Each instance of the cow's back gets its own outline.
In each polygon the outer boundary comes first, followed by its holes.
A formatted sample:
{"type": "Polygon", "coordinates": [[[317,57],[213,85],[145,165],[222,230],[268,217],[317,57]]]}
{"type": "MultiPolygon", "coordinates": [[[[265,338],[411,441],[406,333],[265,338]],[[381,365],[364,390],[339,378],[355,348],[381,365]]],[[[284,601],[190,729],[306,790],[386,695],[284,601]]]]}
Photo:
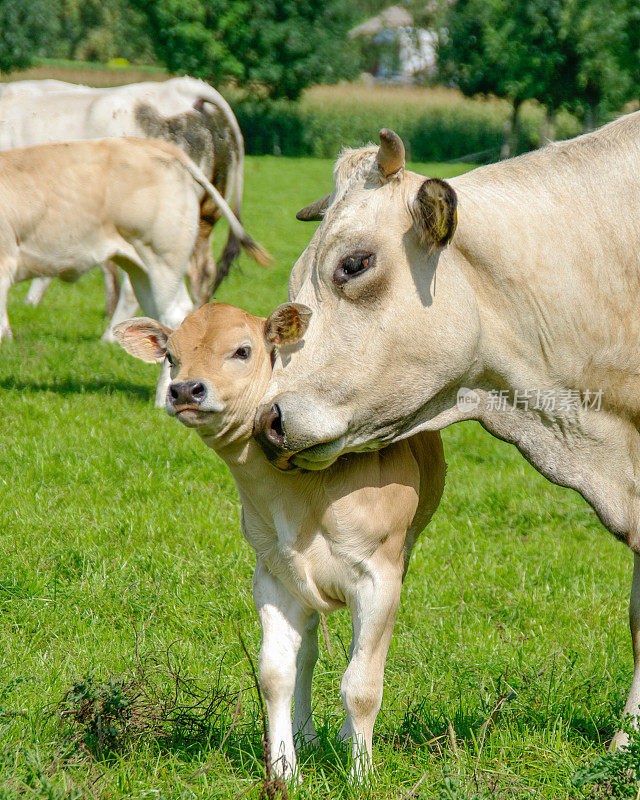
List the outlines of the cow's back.
{"type": "Polygon", "coordinates": [[[76,225],[98,225],[107,220],[116,227],[145,230],[162,226],[162,220],[154,221],[158,207],[169,208],[176,214],[186,213],[191,217],[196,212],[199,194],[192,178],[180,163],[181,152],[170,143],[124,138],[47,144],[0,153],[0,196],[3,214],[17,232],[30,227],[43,212],[54,227],[70,220],[76,225]]]}
{"type": "Polygon", "coordinates": [[[211,135],[194,109],[195,98],[192,91],[185,93],[181,86],[169,81],[165,83],[148,82],[107,89],[86,88],[44,93],[9,93],[0,99],[0,149],[4,150],[57,142],[87,140],[116,137],[162,138],[174,142],[199,166],[209,172],[213,162],[213,144],[211,135]]]}

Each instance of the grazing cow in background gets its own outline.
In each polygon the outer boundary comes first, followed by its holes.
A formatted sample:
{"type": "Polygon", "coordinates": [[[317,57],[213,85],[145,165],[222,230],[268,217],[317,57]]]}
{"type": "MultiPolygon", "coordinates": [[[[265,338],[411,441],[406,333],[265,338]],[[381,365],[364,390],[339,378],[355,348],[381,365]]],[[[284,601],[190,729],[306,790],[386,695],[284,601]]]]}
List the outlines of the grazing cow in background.
{"type": "MultiPolygon", "coordinates": [[[[0,99],[19,96],[23,98],[33,97],[49,93],[62,93],[72,91],[89,91],[89,87],[53,79],[44,79],[42,80],[28,80],[0,83],[0,99]]],[[[102,266],[106,303],[106,314],[109,318],[115,313],[120,292],[118,269],[112,262],[107,262],[102,266]]],[[[24,302],[35,307],[41,302],[51,282],[52,278],[36,278],[32,281],[24,302]]],[[[44,142],[26,142],[25,146],[44,142]]],[[[136,303],[135,298],[129,302],[131,306],[136,303]]]]}
{"type": "MultiPolygon", "coordinates": [[[[239,241],[262,264],[269,256],[248,235],[217,190],[179,148],[168,142],[140,139],[109,139],[92,141],[44,145],[0,153],[0,339],[11,334],[6,308],[10,285],[41,275],[57,276],[71,280],[111,258],[128,273],[141,307],[167,324],[178,325],[193,306],[183,280],[198,232],[200,203],[205,192],[217,203],[239,241]]],[[[159,385],[159,396],[163,402],[168,370],[159,385]]]]}
{"type": "Polygon", "coordinates": [[[269,382],[274,349],[294,346],[304,333],[308,310],[295,304],[282,305],[265,321],[230,305],[215,303],[203,307],[189,315],[176,332],[151,319],[136,318],[118,325],[114,334],[124,349],[147,362],[170,362],[172,379],[166,398],[166,412],[197,431],[203,441],[224,459],[236,480],[242,504],[242,531],[258,555],[253,592],[263,630],[258,674],[268,710],[270,758],[281,775],[288,776],[296,771],[295,737],[300,745],[316,739],[312,718],[311,681],[318,654],[317,631],[319,616],[347,606],[352,613],[353,631],[349,664],[340,685],[347,718],[339,737],[351,740],[353,756],[352,775],[360,779],[371,766],[373,728],[382,700],[384,667],[409,558],[416,540],[437,507],[444,487],[445,463],[438,433],[423,433],[377,452],[349,456],[323,472],[282,473],[270,464],[252,437],[254,412],[269,382]],[[296,699],[292,729],[290,704],[296,699]]]}
{"type": "MultiPolygon", "coordinates": [[[[423,430],[436,430],[462,419],[477,419],[488,431],[513,444],[550,481],[575,489],[592,505],[605,527],[630,547],[635,557],[630,612],[635,668],[625,713],[638,716],[640,698],[640,235],[640,113],[633,113],[587,135],[461,175],[449,183],[405,171],[403,142],[389,130],[381,131],[381,146],[346,152],[336,163],[334,193],[300,213],[300,217],[324,219],[291,274],[290,295],[314,311],[304,345],[274,369],[273,380],[256,420],[257,430],[273,460],[318,468],[331,463],[342,453],[383,446],[423,430]]],[[[623,744],[627,737],[618,733],[613,744],[623,744]]]]}
{"type": "MultiPolygon", "coordinates": [[[[167,139],[178,145],[205,174],[230,204],[233,197],[234,214],[240,219],[244,169],[244,146],[241,132],[231,108],[221,95],[205,82],[183,76],[163,82],[146,82],[105,89],[95,89],[82,86],[66,89],[55,82],[53,89],[37,92],[33,81],[25,81],[24,91],[7,89],[8,94],[0,97],[0,149],[10,149],[58,141],[71,141],[111,137],[137,137],[167,139]]],[[[205,195],[200,208],[200,225],[188,273],[190,289],[196,305],[205,303],[227,273],[240,248],[234,232],[230,231],[228,240],[216,270],[211,249],[210,236],[213,226],[221,216],[219,206],[205,195]]],[[[136,313],[137,305],[129,284],[125,278],[119,305],[103,339],[112,342],[111,330],[115,323],[136,313]]],[[[27,300],[37,305],[46,290],[49,281],[45,279],[32,286],[27,300]]]]}

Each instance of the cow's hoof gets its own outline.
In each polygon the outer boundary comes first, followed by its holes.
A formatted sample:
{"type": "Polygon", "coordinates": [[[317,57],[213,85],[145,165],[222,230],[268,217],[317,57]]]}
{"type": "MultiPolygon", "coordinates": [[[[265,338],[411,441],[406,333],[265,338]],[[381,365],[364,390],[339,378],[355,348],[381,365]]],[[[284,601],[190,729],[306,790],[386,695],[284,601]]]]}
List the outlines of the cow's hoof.
{"type": "Polygon", "coordinates": [[[618,731],[614,736],[610,744],[609,749],[612,752],[617,750],[622,749],[627,747],[629,743],[629,737],[627,733],[623,731],[618,731]]]}
{"type": "Polygon", "coordinates": [[[117,343],[111,327],[108,327],[104,332],[100,340],[103,343],[117,343]]]}

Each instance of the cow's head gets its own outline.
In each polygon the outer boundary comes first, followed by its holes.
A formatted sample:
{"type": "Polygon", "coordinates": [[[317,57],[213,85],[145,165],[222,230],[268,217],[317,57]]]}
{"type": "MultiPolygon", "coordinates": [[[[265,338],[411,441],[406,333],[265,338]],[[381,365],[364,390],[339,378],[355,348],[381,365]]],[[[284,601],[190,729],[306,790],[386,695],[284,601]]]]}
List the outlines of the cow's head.
{"type": "Polygon", "coordinates": [[[128,353],[147,362],[161,363],[166,359],[170,365],[171,379],[166,398],[166,411],[189,427],[196,428],[213,447],[251,436],[256,408],[269,382],[275,349],[297,343],[303,334],[309,317],[309,309],[294,303],[287,303],[277,308],[266,320],[224,303],[210,303],[189,314],[178,329],[173,330],[150,318],[132,318],[114,327],[115,338],[128,353]]]}
{"type": "Polygon", "coordinates": [[[454,385],[471,370],[479,337],[479,320],[475,297],[454,257],[447,256],[457,223],[457,195],[448,183],[405,171],[403,143],[395,133],[386,129],[380,132],[380,146],[347,151],[338,159],[334,172],[335,186],[333,193],[299,212],[298,219],[323,221],[294,267],[290,279],[290,297],[308,306],[313,313],[303,345],[277,362],[269,389],[256,418],[256,429],[267,454],[280,461],[287,458],[306,468],[324,468],[343,452],[375,448],[406,434],[426,417],[432,418],[456,405],[454,385]]]}

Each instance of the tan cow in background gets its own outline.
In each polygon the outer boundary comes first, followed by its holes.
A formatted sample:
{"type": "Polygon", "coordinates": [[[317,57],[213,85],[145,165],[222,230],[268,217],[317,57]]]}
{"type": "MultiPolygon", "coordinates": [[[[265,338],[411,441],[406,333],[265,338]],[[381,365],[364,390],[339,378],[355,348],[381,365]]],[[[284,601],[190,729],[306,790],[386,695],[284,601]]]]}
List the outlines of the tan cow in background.
{"type": "MultiPolygon", "coordinates": [[[[111,259],[127,272],[142,308],[168,324],[177,325],[193,307],[184,279],[198,232],[200,204],[205,193],[216,202],[242,245],[263,264],[269,255],[251,239],[217,190],[175,145],[163,141],[139,139],[109,139],[93,141],[45,145],[0,153],[0,339],[12,336],[7,314],[7,295],[12,284],[41,275],[71,279],[111,259]]],[[[157,387],[163,403],[168,371],[157,387]]]]}

